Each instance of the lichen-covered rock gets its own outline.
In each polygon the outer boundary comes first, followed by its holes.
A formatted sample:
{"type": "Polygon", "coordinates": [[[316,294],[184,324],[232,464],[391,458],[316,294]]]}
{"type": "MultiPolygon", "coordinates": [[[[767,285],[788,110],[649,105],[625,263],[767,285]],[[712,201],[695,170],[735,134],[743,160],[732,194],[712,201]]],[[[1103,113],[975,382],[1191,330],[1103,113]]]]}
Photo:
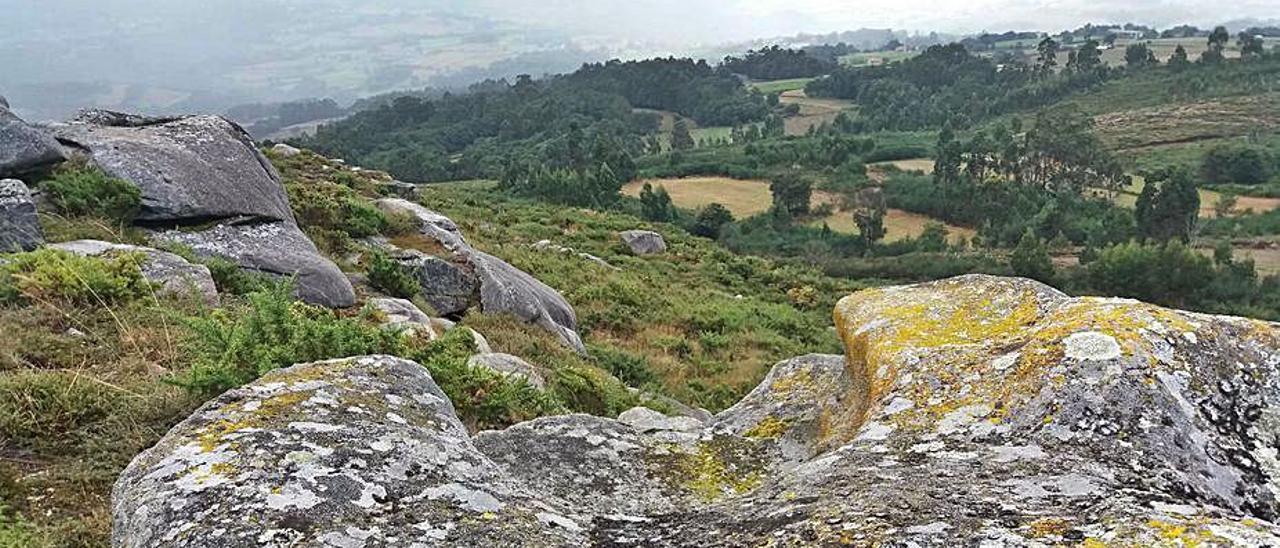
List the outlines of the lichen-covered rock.
{"type": "Polygon", "coordinates": [[[176,254],[151,248],[93,240],[78,240],[51,244],[49,247],[84,256],[99,256],[117,253],[142,253],[147,258],[141,265],[141,272],[144,278],[158,286],[158,293],[164,295],[194,295],[210,305],[216,305],[219,299],[216,285],[208,268],[203,265],[191,263],[176,254]]]}
{"type": "Polygon", "coordinates": [[[403,535],[402,544],[549,545],[679,547],[798,546],[1280,546],[1276,493],[1280,491],[1280,327],[1266,322],[1175,311],[1122,299],[1071,298],[1032,280],[969,276],[932,283],[868,290],[846,297],[836,309],[836,326],[848,349],[844,363],[831,356],[807,356],[779,363],[751,395],[707,425],[633,409],[616,420],[582,415],[547,417],[467,438],[455,418],[439,419],[442,403],[412,401],[410,394],[440,394],[400,368],[385,375],[334,372],[312,377],[313,366],[275,374],[209,404],[129,467],[115,493],[117,537],[141,545],[211,545],[207,538],[299,538],[312,532],[375,531],[365,546],[386,545],[388,531],[403,535]],[[463,535],[436,542],[397,526],[413,515],[458,536],[475,523],[423,509],[412,493],[437,493],[454,482],[505,503],[482,540],[463,535]],[[405,462],[465,462],[463,480],[434,469],[386,482],[387,460],[369,443],[399,432],[406,423],[424,433],[394,439],[405,462]],[[386,489],[371,497],[381,512],[321,506],[338,497],[357,501],[369,484],[386,489]],[[316,507],[284,519],[265,501],[316,501],[316,507]],[[381,407],[357,415],[349,401],[401,402],[390,420],[381,407]],[[410,438],[424,441],[447,456],[426,457],[410,438]],[[263,408],[291,413],[281,420],[256,418],[263,408]],[[366,482],[344,489],[335,477],[352,475],[366,482]],[[432,434],[447,423],[449,437],[432,434]],[[320,462],[322,474],[302,463],[320,462]]]}
{"type": "Polygon", "coordinates": [[[42,244],[44,240],[36,208],[28,188],[21,181],[14,179],[0,179],[0,253],[31,250],[42,244]]]}
{"type": "Polygon", "coordinates": [[[1277,406],[1280,402],[1280,328],[1263,322],[1173,311],[1125,299],[1071,298],[1031,280],[969,276],[927,284],[862,291],[841,301],[836,311],[837,328],[845,341],[855,397],[824,414],[818,447],[835,447],[774,475],[747,496],[642,523],[600,522],[592,538],[645,538],[649,546],[800,545],[1038,546],[1067,544],[1091,546],[1212,545],[1263,546],[1280,542],[1275,524],[1280,471],[1276,466],[1277,406]]]}
{"type": "Polygon", "coordinates": [[[521,358],[510,354],[489,352],[475,354],[468,359],[467,366],[485,368],[505,375],[522,379],[532,386],[540,390],[545,388],[545,380],[536,368],[521,358]]]}
{"type": "Polygon", "coordinates": [[[369,300],[368,305],[379,312],[383,317],[383,324],[392,329],[402,330],[405,334],[424,337],[429,340],[437,339],[444,329],[438,330],[431,317],[429,316],[410,301],[403,299],[382,297],[369,300]]]}
{"type": "Polygon", "coordinates": [[[312,304],[334,308],[351,307],[356,301],[354,289],[350,281],[333,262],[324,257],[300,229],[291,222],[265,222],[261,223],[224,223],[205,230],[193,232],[171,230],[155,234],[153,238],[158,241],[176,243],[188,246],[198,255],[204,257],[220,257],[236,263],[245,270],[293,280],[298,298],[312,304]]]}
{"type": "Polygon", "coordinates": [[[142,206],[137,219],[143,222],[197,222],[238,217],[248,217],[293,222],[293,217],[279,174],[255,146],[247,133],[236,124],[217,116],[194,116],[175,118],[148,118],[104,111],[87,111],[71,123],[54,126],[53,130],[58,139],[87,156],[108,174],[131,182],[141,188],[142,206]]]}
{"type": "Polygon", "coordinates": [[[664,253],[667,249],[666,243],[662,236],[656,232],[644,230],[630,230],[624,231],[619,234],[621,240],[634,255],[647,255],[664,253]]]}
{"type": "Polygon", "coordinates": [[[790,359],[776,364],[762,382],[751,392],[736,404],[715,417],[714,427],[734,434],[751,438],[776,440],[787,457],[796,461],[809,458],[825,447],[821,445],[834,420],[842,417],[844,410],[855,406],[865,390],[850,373],[844,356],[813,354],[790,359]]]}
{"type": "Polygon", "coordinates": [[[529,323],[535,324],[556,335],[562,343],[583,354],[586,348],[577,332],[577,319],[573,308],[556,290],[498,258],[473,248],[468,244],[455,223],[445,216],[403,199],[387,198],[377,201],[378,207],[384,211],[410,215],[416,220],[421,234],[442,248],[443,257],[425,253],[420,250],[396,250],[397,258],[414,273],[419,280],[425,298],[440,315],[456,314],[477,303],[484,313],[511,314],[529,323]]]}
{"type": "Polygon", "coordinates": [[[117,482],[113,495],[113,544],[122,548],[174,546],[197,547],[322,546],[581,546],[583,525],[535,497],[504,474],[473,445],[445,395],[420,365],[393,357],[373,356],[302,365],[270,373],[249,386],[228,392],[205,405],[131,463],[117,482]]]}
{"type": "Polygon", "coordinates": [[[66,160],[66,156],[62,148],[54,138],[41,129],[28,124],[10,111],[6,104],[0,107],[0,178],[20,176],[47,169],[66,160]]]}

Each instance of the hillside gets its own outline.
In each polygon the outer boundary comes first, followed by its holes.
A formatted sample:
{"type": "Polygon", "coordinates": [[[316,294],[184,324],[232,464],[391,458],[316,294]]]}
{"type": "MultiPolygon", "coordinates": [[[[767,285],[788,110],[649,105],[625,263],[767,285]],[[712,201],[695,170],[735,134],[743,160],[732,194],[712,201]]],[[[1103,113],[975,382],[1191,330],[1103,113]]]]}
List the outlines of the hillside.
{"type": "MultiPolygon", "coordinates": [[[[931,47],[888,64],[841,65],[849,45],[802,49],[767,47],[715,64],[675,57],[587,64],[570,74],[482,82],[463,94],[423,93],[378,98],[292,143],[257,142],[242,126],[217,115],[155,116],[89,109],[61,123],[30,124],[0,99],[0,331],[0,519],[0,548],[319,546],[1026,546],[1267,546],[1280,544],[1280,469],[1275,462],[1280,375],[1280,94],[1280,51],[1253,50],[1247,32],[1229,57],[1216,31],[1199,60],[1157,62],[1136,48],[1120,68],[1086,30],[1064,65],[994,56],[995,37],[931,47]]],[[[336,104],[289,106],[328,113],[336,104]]]]}
{"type": "MultiPolygon", "coordinates": [[[[286,193],[292,218],[322,254],[355,283],[353,301],[334,314],[322,307],[290,304],[289,290],[235,264],[252,258],[220,251],[192,238],[211,224],[153,220],[134,228],[127,219],[157,218],[162,213],[153,204],[114,219],[115,209],[73,210],[58,197],[68,183],[103,200],[122,189],[96,168],[70,163],[31,185],[42,190],[38,217],[47,248],[2,258],[0,322],[17,335],[0,344],[0,426],[4,430],[1,539],[30,546],[105,545],[110,522],[110,486],[128,461],[206,399],[289,360],[338,357],[375,350],[405,356],[427,364],[469,428],[492,428],[550,413],[577,411],[613,416],[640,403],[666,411],[703,407],[717,412],[738,400],[779,360],[812,351],[838,352],[828,313],[835,299],[859,286],[765,259],[736,256],[673,225],[647,223],[626,214],[567,209],[510,197],[482,183],[435,186],[421,192],[419,202],[453,219],[469,244],[561,291],[574,312],[586,353],[577,354],[552,333],[479,303],[450,316],[458,323],[407,312],[378,294],[391,291],[404,267],[388,268],[376,249],[379,234],[397,246],[440,253],[440,248],[409,228],[415,222],[374,203],[397,188],[385,174],[354,168],[308,153],[283,147],[265,152],[280,174],[277,191],[286,193]],[[478,351],[517,355],[546,392],[489,372],[471,358],[478,351]],[[639,227],[659,230],[668,250],[658,255],[635,256],[618,235],[639,227]],[[75,254],[94,248],[84,238],[163,248],[127,247],[81,258],[75,254]],[[180,276],[159,286],[148,283],[186,272],[204,281],[200,293],[191,294],[180,276]],[[153,230],[178,222],[180,243],[161,243],[153,230]],[[403,339],[377,326],[389,322],[413,335],[403,339]],[[477,348],[463,327],[482,334],[486,348],[477,348]]],[[[145,131],[191,121],[155,120],[138,127],[145,131]]],[[[428,312],[431,295],[413,297],[428,312]]]]}

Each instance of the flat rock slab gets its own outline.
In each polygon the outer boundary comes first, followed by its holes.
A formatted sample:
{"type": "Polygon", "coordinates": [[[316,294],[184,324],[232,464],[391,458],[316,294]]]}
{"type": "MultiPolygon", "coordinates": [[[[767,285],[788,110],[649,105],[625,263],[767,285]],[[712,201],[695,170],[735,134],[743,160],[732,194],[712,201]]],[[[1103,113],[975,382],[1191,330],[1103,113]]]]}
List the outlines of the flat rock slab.
{"type": "Polygon", "coordinates": [[[28,251],[34,249],[43,243],[44,239],[36,208],[29,190],[21,181],[14,179],[0,179],[0,253],[18,251],[28,251]]]}
{"type": "Polygon", "coordinates": [[[221,224],[198,232],[172,230],[155,234],[153,239],[189,246],[197,255],[205,257],[220,257],[235,262],[244,270],[293,280],[297,297],[309,303],[332,308],[345,308],[355,304],[356,298],[352,284],[336,265],[323,256],[301,230],[290,222],[268,222],[264,223],[221,224]]]}
{"type": "Polygon", "coordinates": [[[142,276],[149,281],[158,285],[160,294],[179,295],[194,295],[211,305],[216,305],[219,300],[216,285],[208,268],[203,265],[191,263],[176,254],[151,248],[93,240],[79,240],[50,244],[49,247],[83,256],[100,256],[115,253],[140,252],[147,257],[141,266],[142,276]]]}
{"type": "Polygon", "coordinates": [[[218,116],[192,116],[176,118],[149,118],[103,111],[89,111],[72,123],[52,126],[54,133],[64,144],[86,155],[107,174],[134,183],[142,191],[142,208],[136,220],[143,222],[197,222],[236,217],[252,217],[292,222],[293,218],[279,173],[258,150],[246,132],[234,123],[218,116]]]}

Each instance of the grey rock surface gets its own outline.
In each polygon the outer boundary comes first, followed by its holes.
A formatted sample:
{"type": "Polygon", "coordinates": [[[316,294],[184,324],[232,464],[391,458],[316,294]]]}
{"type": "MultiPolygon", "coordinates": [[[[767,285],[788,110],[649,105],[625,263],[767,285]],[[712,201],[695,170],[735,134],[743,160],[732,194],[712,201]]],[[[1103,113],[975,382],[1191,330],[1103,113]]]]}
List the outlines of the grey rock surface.
{"type": "Polygon", "coordinates": [[[71,123],[53,126],[52,130],[63,143],[85,155],[109,175],[132,182],[142,190],[142,207],[137,219],[141,222],[197,222],[238,217],[249,217],[292,222],[293,218],[279,174],[254,145],[248,134],[236,124],[217,116],[193,116],[177,118],[152,118],[102,111],[89,111],[71,123]]]}
{"type": "Polygon", "coordinates": [[[659,233],[645,230],[628,230],[619,234],[621,240],[634,255],[648,255],[664,253],[668,248],[664,239],[659,233]]]}
{"type": "Polygon", "coordinates": [[[113,495],[113,545],[124,548],[172,546],[220,548],[278,546],[582,546],[582,526],[514,482],[474,446],[446,396],[421,365],[391,357],[373,356],[302,365],[270,373],[251,385],[227,393],[211,401],[132,462],[117,482],[113,495]]]}
{"type": "Polygon", "coordinates": [[[220,224],[208,229],[196,232],[172,230],[155,234],[153,238],[159,241],[173,242],[189,246],[197,255],[205,257],[221,257],[237,263],[242,269],[278,277],[293,278],[298,298],[309,303],[334,308],[351,307],[356,301],[354,290],[349,280],[333,263],[323,256],[301,230],[290,222],[266,222],[259,223],[220,224]]]}
{"type": "Polygon", "coordinates": [[[488,369],[508,376],[522,378],[535,388],[541,390],[546,388],[546,382],[536,367],[519,357],[509,354],[488,352],[490,353],[479,353],[469,358],[467,365],[471,367],[478,367],[488,369]]]}
{"type": "Polygon", "coordinates": [[[206,405],[128,467],[115,492],[116,539],[123,546],[238,546],[234,539],[283,539],[307,545],[327,533],[368,535],[366,545],[437,545],[729,547],[750,546],[1272,546],[1280,544],[1280,459],[1280,325],[1260,321],[1176,311],[1122,299],[1072,298],[1031,280],[968,276],[937,282],[860,291],[839,302],[835,323],[847,349],[843,368],[833,356],[807,356],[780,362],[753,393],[706,425],[632,409],[617,420],[581,415],[547,417],[468,437],[422,369],[399,363],[379,374],[368,357],[299,367],[273,374],[206,405]],[[468,508],[491,511],[493,520],[465,519],[468,508]],[[415,531],[404,524],[427,522],[415,531]]]}
{"type": "Polygon", "coordinates": [[[36,207],[29,189],[24,183],[15,179],[0,179],[0,253],[18,251],[28,251],[34,249],[43,243],[44,239],[36,207]]]}
{"type": "Polygon", "coordinates": [[[467,265],[412,250],[404,250],[394,254],[404,268],[417,280],[423,298],[432,308],[434,313],[441,316],[462,314],[475,302],[480,283],[467,265]]]}
{"type": "Polygon", "coordinates": [[[418,278],[425,298],[439,315],[456,314],[477,303],[485,313],[511,314],[554,333],[562,343],[583,354],[586,348],[577,332],[576,315],[570,304],[555,290],[523,271],[496,257],[475,249],[468,244],[458,227],[451,219],[417,204],[402,199],[388,198],[377,201],[378,207],[384,211],[408,214],[417,220],[420,233],[441,247],[438,254],[429,254],[419,250],[399,250],[398,257],[418,278]]]}
{"type": "Polygon", "coordinates": [[[276,143],[271,150],[275,153],[283,157],[290,157],[297,156],[303,152],[297,148],[284,143],[276,143]]]}
{"type": "Polygon", "coordinates": [[[381,297],[368,300],[368,304],[378,311],[385,317],[384,324],[390,328],[402,330],[406,334],[418,336],[424,336],[429,340],[434,340],[445,330],[441,329],[437,330],[434,320],[409,300],[396,298],[381,297]]]}
{"type": "Polygon", "coordinates": [[[66,160],[65,152],[56,140],[42,129],[28,124],[10,111],[7,106],[0,106],[0,178],[20,176],[45,170],[66,160]]]}
{"type": "Polygon", "coordinates": [[[84,256],[101,256],[116,253],[136,252],[145,255],[146,259],[141,266],[142,275],[147,280],[158,285],[160,294],[181,295],[194,295],[211,305],[216,305],[219,300],[216,285],[208,268],[203,265],[191,263],[176,254],[152,248],[94,240],[77,240],[50,244],[49,247],[84,256]]]}

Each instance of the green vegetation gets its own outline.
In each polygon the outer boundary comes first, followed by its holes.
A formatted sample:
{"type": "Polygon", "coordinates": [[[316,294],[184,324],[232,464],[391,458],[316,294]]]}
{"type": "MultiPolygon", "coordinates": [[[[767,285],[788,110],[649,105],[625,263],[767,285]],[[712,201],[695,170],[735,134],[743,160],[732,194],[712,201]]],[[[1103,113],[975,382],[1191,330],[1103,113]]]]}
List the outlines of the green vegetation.
{"type": "MultiPolygon", "coordinates": [[[[742,74],[756,80],[774,80],[795,79],[818,76],[827,73],[836,68],[836,64],[810,55],[806,51],[787,49],[775,45],[756,50],[752,50],[741,56],[731,56],[726,58],[723,64],[725,69],[738,74],[742,74]]],[[[761,89],[762,94],[772,92],[761,89]]]]}
{"type": "Polygon", "coordinates": [[[41,182],[39,186],[56,210],[63,215],[77,217],[93,217],[127,224],[137,214],[141,204],[141,192],[136,186],[126,181],[108,176],[95,167],[73,162],[61,167],[55,171],[54,176],[41,182]]]}
{"type": "Polygon", "coordinates": [[[371,285],[393,297],[409,299],[419,294],[419,284],[410,272],[396,261],[387,256],[386,252],[374,251],[369,254],[366,267],[371,285]]]}
{"type": "Polygon", "coordinates": [[[144,257],[135,253],[121,253],[106,257],[83,257],[67,252],[50,249],[41,249],[33,252],[8,255],[0,265],[0,304],[61,303],[84,305],[108,305],[141,297],[150,293],[150,285],[142,278],[140,266],[144,257]]]}

